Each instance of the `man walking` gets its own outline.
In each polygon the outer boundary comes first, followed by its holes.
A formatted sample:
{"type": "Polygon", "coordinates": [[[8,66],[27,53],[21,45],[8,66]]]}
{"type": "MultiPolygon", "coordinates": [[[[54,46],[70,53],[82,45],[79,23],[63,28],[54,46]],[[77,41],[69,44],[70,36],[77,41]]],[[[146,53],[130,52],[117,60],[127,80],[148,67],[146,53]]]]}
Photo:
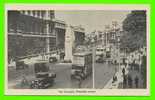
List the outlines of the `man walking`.
{"type": "Polygon", "coordinates": [[[134,82],[135,80],[135,85],[137,89],[138,87],[139,80],[138,76],[136,76],[134,82]]]}
{"type": "Polygon", "coordinates": [[[132,88],[132,79],[130,75],[128,77],[128,82],[129,88],[132,88]]]}
{"type": "Polygon", "coordinates": [[[125,76],[125,68],[123,68],[122,71],[123,76],[125,76]]]}

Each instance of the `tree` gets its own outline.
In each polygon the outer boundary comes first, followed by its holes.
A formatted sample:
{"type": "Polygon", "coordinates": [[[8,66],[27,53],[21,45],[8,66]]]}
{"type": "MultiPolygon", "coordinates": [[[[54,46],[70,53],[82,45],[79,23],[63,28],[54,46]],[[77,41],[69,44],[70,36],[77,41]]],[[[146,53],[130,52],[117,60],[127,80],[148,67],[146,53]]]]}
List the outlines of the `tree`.
{"type": "Polygon", "coordinates": [[[131,13],[127,15],[127,16],[123,22],[123,35],[121,39],[121,48],[128,48],[129,51],[133,51],[139,48],[139,47],[146,46],[146,11],[142,10],[133,10],[135,11],[131,11],[131,13]]]}

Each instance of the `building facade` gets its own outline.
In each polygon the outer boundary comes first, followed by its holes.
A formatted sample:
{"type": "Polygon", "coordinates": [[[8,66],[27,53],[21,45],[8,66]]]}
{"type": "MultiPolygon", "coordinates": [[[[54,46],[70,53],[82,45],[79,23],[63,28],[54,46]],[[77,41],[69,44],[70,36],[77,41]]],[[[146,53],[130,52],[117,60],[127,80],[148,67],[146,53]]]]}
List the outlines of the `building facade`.
{"type": "MultiPolygon", "coordinates": [[[[9,59],[18,57],[23,56],[35,54],[45,53],[49,53],[54,50],[61,48],[62,49],[64,48],[65,34],[66,28],[66,24],[64,21],[58,20],[55,17],[54,11],[52,10],[9,10],[7,14],[8,14],[7,20],[8,24],[7,30],[8,36],[8,55],[9,59]]],[[[75,31],[73,32],[76,34],[82,35],[82,38],[79,38],[84,40],[84,30],[80,30],[84,28],[78,27],[73,27],[75,31]]],[[[77,44],[79,44],[78,41],[83,42],[77,38],[76,36],[77,44]]]]}

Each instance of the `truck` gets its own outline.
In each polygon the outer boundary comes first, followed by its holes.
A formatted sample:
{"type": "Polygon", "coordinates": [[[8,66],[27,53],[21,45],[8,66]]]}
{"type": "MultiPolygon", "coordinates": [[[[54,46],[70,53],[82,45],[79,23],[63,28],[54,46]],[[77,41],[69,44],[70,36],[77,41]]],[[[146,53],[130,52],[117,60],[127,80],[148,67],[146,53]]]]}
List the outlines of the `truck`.
{"type": "Polygon", "coordinates": [[[44,89],[49,87],[53,85],[54,83],[55,77],[56,79],[56,74],[53,72],[51,72],[48,64],[48,61],[39,61],[35,63],[34,66],[35,79],[32,80],[30,86],[31,89],[44,89]]]}
{"type": "Polygon", "coordinates": [[[73,61],[71,71],[71,79],[76,79],[80,77],[81,79],[85,79],[86,77],[91,75],[92,73],[92,53],[90,52],[81,52],[79,53],[74,53],[73,57],[73,61]]]}

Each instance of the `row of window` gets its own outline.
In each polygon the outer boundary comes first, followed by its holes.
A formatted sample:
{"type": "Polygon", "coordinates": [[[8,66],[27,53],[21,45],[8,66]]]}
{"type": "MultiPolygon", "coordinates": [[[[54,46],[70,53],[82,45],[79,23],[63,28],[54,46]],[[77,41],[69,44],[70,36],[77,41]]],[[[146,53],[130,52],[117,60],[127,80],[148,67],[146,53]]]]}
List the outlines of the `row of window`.
{"type": "MultiPolygon", "coordinates": [[[[40,34],[46,34],[47,32],[46,26],[47,28],[46,23],[37,22],[29,21],[24,21],[16,22],[12,20],[8,20],[10,21],[8,24],[8,32],[11,33],[18,33],[20,30],[21,33],[25,33],[40,34]]],[[[53,28],[53,26],[49,24],[49,29],[48,29],[50,34],[55,35],[55,33],[53,31],[54,26],[53,28]]]]}
{"type": "Polygon", "coordinates": [[[20,11],[22,15],[23,14],[35,17],[42,18],[46,18],[53,19],[54,17],[54,11],[50,11],[40,10],[22,10],[20,11]]]}

